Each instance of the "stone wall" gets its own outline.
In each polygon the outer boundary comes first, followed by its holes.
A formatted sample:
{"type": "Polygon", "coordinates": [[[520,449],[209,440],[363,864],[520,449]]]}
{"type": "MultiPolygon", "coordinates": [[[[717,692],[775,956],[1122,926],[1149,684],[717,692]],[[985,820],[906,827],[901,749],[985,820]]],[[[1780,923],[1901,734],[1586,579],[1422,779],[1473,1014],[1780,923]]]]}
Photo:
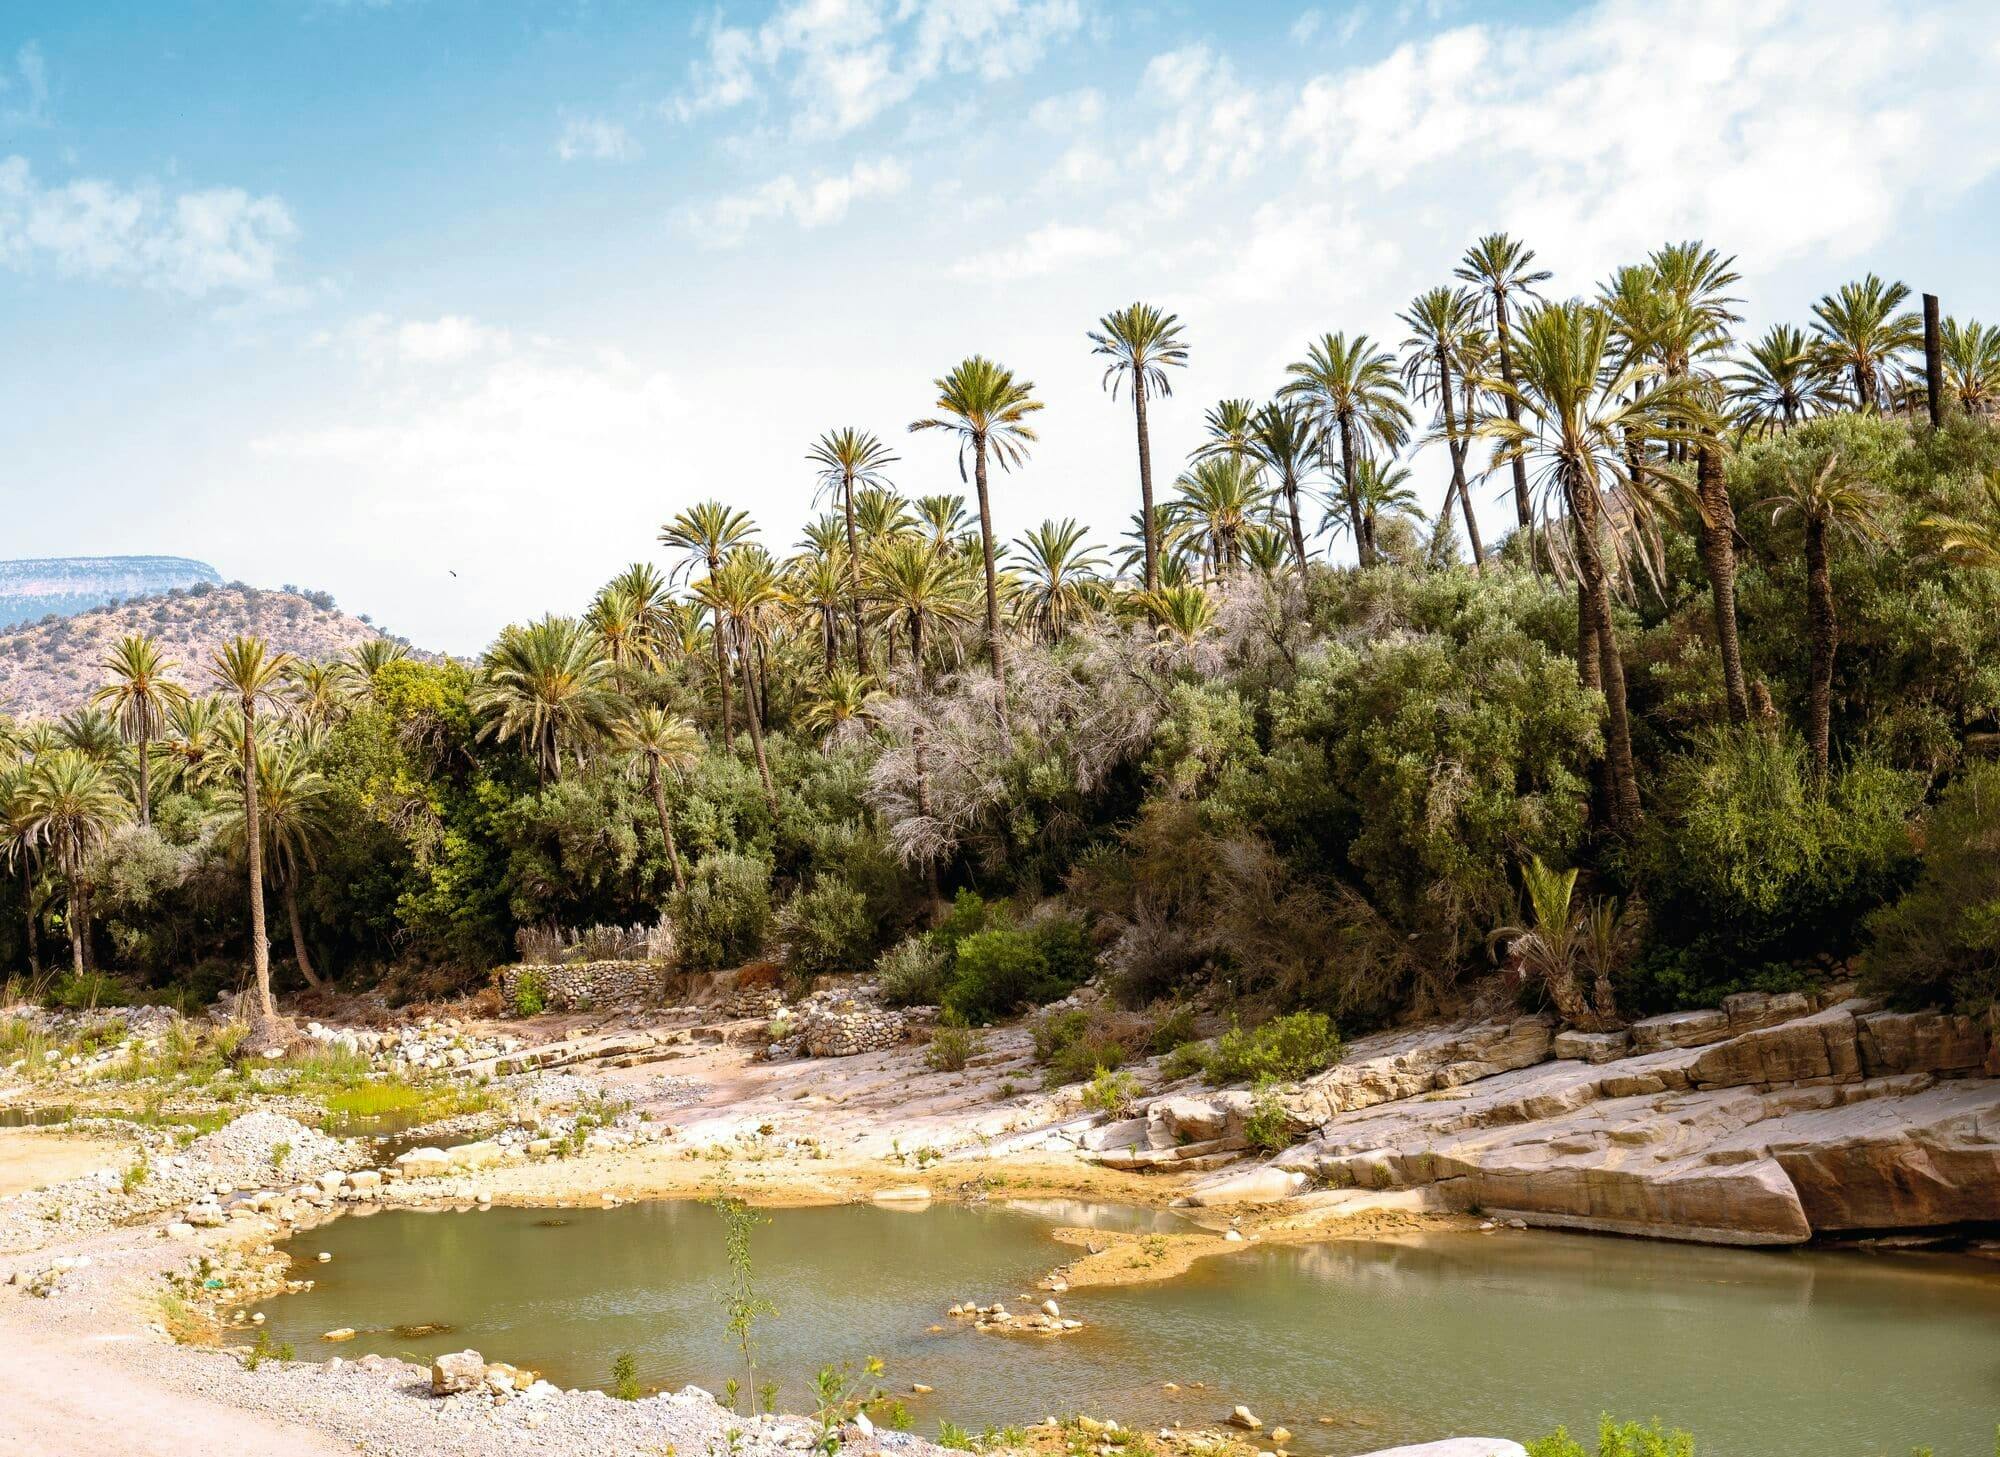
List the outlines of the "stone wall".
{"type": "Polygon", "coordinates": [[[816,993],[798,1007],[795,1026],[808,1056],[846,1056],[882,1050],[899,1044],[907,1038],[910,1024],[905,1014],[882,1006],[867,986],[848,993],[833,991],[816,993]]]}
{"type": "Polygon", "coordinates": [[[523,978],[533,973],[544,980],[546,1007],[550,1010],[602,1009],[625,1006],[658,1005],[664,1001],[668,984],[668,967],[664,962],[607,961],[560,965],[518,965],[502,968],[496,975],[502,1001],[510,1010],[523,978]]]}

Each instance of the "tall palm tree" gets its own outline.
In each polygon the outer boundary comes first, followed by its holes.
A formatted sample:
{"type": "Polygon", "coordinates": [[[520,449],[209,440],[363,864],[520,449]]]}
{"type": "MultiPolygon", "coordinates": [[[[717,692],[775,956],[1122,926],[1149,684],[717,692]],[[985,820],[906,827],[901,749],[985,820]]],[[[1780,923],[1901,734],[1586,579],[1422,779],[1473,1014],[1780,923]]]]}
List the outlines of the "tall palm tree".
{"type": "Polygon", "coordinates": [[[56,737],[61,745],[83,752],[107,768],[123,769],[125,742],[118,725],[104,710],[94,707],[86,707],[65,713],[55,724],[56,737]]]}
{"type": "Polygon", "coordinates": [[[1982,325],[1976,320],[1963,321],[1948,317],[1942,324],[1940,335],[1945,387],[1961,409],[1972,415],[1990,414],[2000,407],[2000,326],[1982,325]]]}
{"type": "Polygon", "coordinates": [[[1089,609],[1098,584],[1094,575],[1108,564],[1097,547],[1086,543],[1087,529],[1071,518],[1060,521],[1047,520],[1022,536],[1016,544],[1025,568],[1027,583],[1020,600],[1038,634],[1046,641],[1061,641],[1074,618],[1089,609]]]}
{"type": "Polygon", "coordinates": [[[1357,487],[1357,464],[1378,446],[1393,453],[1406,441],[1412,418],[1404,399],[1393,356],[1376,348],[1367,335],[1326,334],[1310,344],[1305,358],[1290,365],[1281,395],[1304,403],[1316,414],[1322,435],[1322,456],[1330,453],[1326,442],[1337,437],[1340,454],[1340,485],[1348,510],[1361,567],[1375,563],[1375,542],[1367,527],[1357,487]]]}
{"type": "Polygon", "coordinates": [[[163,765],[170,784],[184,794],[201,788],[215,777],[236,736],[231,723],[234,710],[225,698],[211,694],[176,703],[167,710],[162,747],[163,765]]]}
{"type": "Polygon", "coordinates": [[[1502,416],[1485,415],[1476,424],[1477,433],[1498,442],[1494,463],[1534,462],[1553,515],[1568,516],[1571,562],[1580,582],[1580,658],[1587,643],[1598,659],[1598,684],[1607,708],[1606,754],[1612,827],[1623,832],[1638,823],[1640,809],[1623,668],[1614,636],[1604,539],[1607,494],[1621,516],[1643,514],[1647,496],[1643,483],[1634,480],[1626,445],[1628,435],[1668,441],[1684,437],[1672,411],[1685,405],[1690,383],[1661,378],[1658,362],[1641,360],[1614,369],[1612,322],[1602,308],[1572,301],[1529,308],[1515,336],[1514,383],[1489,378],[1481,387],[1515,406],[1502,416]],[[1650,377],[1652,389],[1639,388],[1650,377]]]}
{"type": "Polygon", "coordinates": [[[648,788],[666,848],[676,889],[686,889],[686,879],[667,805],[664,784],[666,776],[678,780],[699,762],[701,747],[699,733],[690,721],[656,706],[637,707],[616,725],[617,741],[644,766],[648,788]]]}
{"type": "Polygon", "coordinates": [[[1817,346],[1824,369],[1847,373],[1854,393],[1855,408],[1862,411],[1880,410],[1886,403],[1900,375],[1902,355],[1922,342],[1922,323],[1915,311],[1898,311],[1911,292],[1902,282],[1886,283],[1872,272],[1859,281],[1847,283],[1812,306],[1817,346]]]}
{"type": "Polygon", "coordinates": [[[914,503],[917,522],[929,540],[934,550],[941,552],[953,549],[968,535],[968,519],[964,497],[950,494],[920,496],[914,503]]]}
{"type": "Polygon", "coordinates": [[[829,742],[870,721],[884,694],[873,679],[845,667],[836,667],[826,674],[813,686],[801,716],[804,725],[829,742]]]}
{"type": "Polygon", "coordinates": [[[42,975],[39,925],[46,899],[41,875],[42,865],[38,842],[32,837],[27,784],[33,772],[33,761],[10,756],[0,767],[0,857],[20,872],[25,947],[31,980],[38,984],[42,975]]]}
{"type": "Polygon", "coordinates": [[[1204,555],[1212,575],[1224,575],[1241,565],[1243,536],[1265,514],[1269,494],[1259,481],[1256,463],[1245,457],[1221,455],[1200,459],[1175,481],[1176,497],[1168,506],[1175,523],[1204,555]]]}
{"type": "Polygon", "coordinates": [[[151,741],[163,731],[167,709],[188,696],[185,686],[164,675],[175,663],[162,657],[155,638],[135,634],[124,637],[102,664],[110,680],[92,695],[90,703],[110,708],[124,737],[134,745],[136,760],[137,804],[140,824],[150,826],[150,775],[151,741]]]}
{"type": "Polygon", "coordinates": [[[988,653],[1000,691],[997,699],[1003,732],[1006,725],[1006,675],[1000,629],[995,547],[988,484],[988,456],[1005,471],[1023,463],[1037,437],[1027,418],[1045,407],[1033,395],[1033,384],[983,356],[975,355],[961,362],[949,374],[935,381],[939,415],[913,421],[910,431],[945,430],[958,436],[960,478],[965,479],[968,452],[972,460],[972,477],[977,497],[984,572],[988,653]]]}
{"type": "Polygon", "coordinates": [[[1830,575],[1831,545],[1839,537],[1863,543],[1881,540],[1886,534],[1879,519],[1889,500],[1842,460],[1837,450],[1829,450],[1809,468],[1793,467],[1787,474],[1778,493],[1759,504],[1770,509],[1774,525],[1793,517],[1801,524],[1805,559],[1810,649],[1807,738],[1816,777],[1824,784],[1829,770],[1831,685],[1838,639],[1838,625],[1830,575]]]}
{"type": "MultiPolygon", "coordinates": [[[[788,565],[784,589],[787,600],[812,622],[820,640],[823,671],[832,672],[839,652],[840,622],[843,610],[863,600],[861,585],[844,548],[837,546],[831,552],[806,555],[793,559],[788,565]]],[[[855,626],[858,641],[863,629],[858,621],[855,626]]]]}
{"type": "Polygon", "coordinates": [[[875,434],[849,426],[823,434],[808,451],[807,459],[815,466],[822,491],[838,491],[845,523],[850,591],[849,603],[854,640],[856,670],[865,674],[868,670],[863,622],[860,570],[861,548],[856,524],[855,495],[857,483],[865,487],[887,487],[886,468],[898,459],[875,434]]]}
{"type": "MultiPolygon", "coordinates": [[[[259,744],[256,749],[256,808],[265,866],[278,885],[284,902],[297,966],[306,982],[315,989],[324,985],[310,958],[296,893],[304,872],[317,867],[317,853],[333,832],[329,785],[297,744],[259,744]]],[[[248,852],[249,795],[239,794],[235,808],[224,815],[220,830],[225,841],[248,852]]]]}
{"type": "Polygon", "coordinates": [[[2000,470],[1991,470],[1983,476],[1980,483],[1985,499],[1984,519],[1939,515],[1928,516],[1922,523],[1924,529],[1935,537],[1939,552],[1958,566],[2000,571],[2000,470]]]}
{"type": "Polygon", "coordinates": [[[869,561],[870,596],[904,629],[911,644],[915,678],[919,690],[928,682],[924,649],[926,638],[956,640],[961,627],[974,617],[967,560],[957,553],[938,554],[925,542],[905,538],[886,543],[869,561]]]}
{"type": "Polygon", "coordinates": [[[1437,421],[1448,450],[1452,477],[1441,515],[1448,518],[1454,497],[1460,506],[1476,571],[1483,575],[1485,568],[1483,542],[1469,493],[1465,463],[1470,449],[1470,419],[1461,424],[1453,389],[1466,378],[1465,354],[1478,325],[1478,298],[1468,289],[1439,286],[1415,297],[1400,319],[1411,331],[1403,344],[1402,375],[1405,387],[1421,404],[1436,401],[1437,421]]]}
{"type": "Polygon", "coordinates": [[[257,711],[260,704],[275,703],[291,654],[271,651],[261,638],[241,634],[214,652],[208,672],[217,688],[234,700],[242,721],[240,772],[243,798],[244,833],[248,870],[252,967],[258,991],[258,1015],[253,1021],[251,1042],[257,1050],[283,1046],[291,1040],[290,1028],[279,1020],[271,992],[264,891],[262,829],[260,824],[257,773],[257,711]]]}
{"type": "Polygon", "coordinates": [[[36,758],[21,786],[18,813],[22,839],[52,859],[65,885],[73,972],[80,977],[85,970],[88,911],[87,863],[102,847],[111,829],[125,818],[126,804],[113,778],[103,765],[77,749],[61,749],[36,758]]]}
{"type": "Polygon", "coordinates": [[[911,503],[894,489],[885,487],[867,487],[857,493],[856,504],[857,521],[864,547],[912,529],[918,522],[911,512],[911,503]]]}
{"type": "Polygon", "coordinates": [[[551,615],[525,625],[509,625],[483,656],[481,676],[472,695],[472,708],[482,721],[478,736],[502,743],[516,740],[535,763],[540,785],[560,778],[565,751],[581,752],[611,727],[620,710],[612,666],[595,633],[578,619],[551,615]]]}
{"type": "MultiPolygon", "coordinates": [[[[1428,519],[1421,507],[1420,497],[1410,484],[1411,474],[1408,468],[1363,459],[1358,465],[1355,492],[1362,505],[1362,522],[1371,540],[1376,540],[1379,520],[1392,517],[1407,517],[1421,523],[1428,519]]],[[[1342,519],[1344,503],[1329,499],[1327,512],[1319,528],[1321,533],[1330,532],[1337,538],[1346,523],[1342,519]]]]}
{"type": "Polygon", "coordinates": [[[1309,408],[1298,403],[1281,400],[1268,403],[1255,411],[1249,423],[1246,440],[1248,453],[1267,477],[1275,478],[1276,490],[1284,501],[1291,548],[1301,583],[1307,574],[1308,553],[1299,510],[1300,489],[1321,469],[1320,434],[1314,425],[1309,408]]]}
{"type": "Polygon", "coordinates": [[[356,675],[352,665],[340,660],[312,661],[294,660],[285,672],[287,711],[296,724],[310,728],[325,728],[343,717],[348,711],[356,675]]]}
{"type": "Polygon", "coordinates": [[[596,635],[611,665],[614,681],[620,693],[627,692],[627,668],[649,666],[656,660],[654,645],[644,616],[646,604],[629,586],[613,581],[600,589],[585,614],[585,622],[596,635]]]}
{"type": "Polygon", "coordinates": [[[760,546],[737,547],[716,569],[694,586],[696,598],[710,607],[719,631],[730,635],[739,667],[753,750],[768,807],[775,818],[777,802],[765,745],[765,705],[760,703],[752,667],[754,647],[763,641],[770,629],[770,615],[783,599],[775,563],[760,546]]]}
{"type": "Polygon", "coordinates": [[[1799,423],[1827,410],[1832,404],[1830,388],[1818,354],[1800,328],[1778,323],[1745,350],[1727,384],[1727,397],[1737,429],[1746,435],[1765,436],[1775,431],[1786,432],[1799,423]]]}
{"type": "Polygon", "coordinates": [[[362,641],[350,650],[347,660],[371,697],[377,696],[377,678],[382,670],[392,664],[408,660],[411,651],[406,644],[384,637],[375,637],[362,641]]]}
{"type": "MultiPolygon", "coordinates": [[[[1115,401],[1121,381],[1128,380],[1135,414],[1142,511],[1150,522],[1153,496],[1147,404],[1149,392],[1163,397],[1171,394],[1170,368],[1186,367],[1188,352],[1177,316],[1139,301],[1102,317],[1097,330],[1088,332],[1093,354],[1110,359],[1102,382],[1115,401]]],[[[1158,586],[1158,540],[1149,534],[1147,542],[1145,586],[1150,591],[1158,586]]]]}
{"type": "MultiPolygon", "coordinates": [[[[1514,381],[1513,351],[1509,299],[1535,297],[1535,288],[1552,276],[1549,271],[1534,268],[1535,252],[1503,233],[1492,233],[1481,238],[1465,252],[1453,275],[1479,289],[1494,333],[1499,382],[1510,390],[1514,381]]],[[[1512,461],[1513,479],[1518,525],[1525,530],[1533,523],[1525,461],[1517,457],[1512,461]]],[[[1509,419],[1518,424],[1518,415],[1509,413],[1509,419]]],[[[1511,397],[1502,394],[1503,403],[1511,397]]]]}
{"type": "MultiPolygon", "coordinates": [[[[660,528],[659,541],[681,555],[672,574],[676,579],[698,566],[713,577],[728,554],[757,534],[758,528],[748,513],[711,499],[683,511],[660,528]]],[[[727,636],[717,620],[713,640],[723,739],[725,745],[733,740],[733,729],[727,636]]]]}
{"type": "Polygon", "coordinates": [[[1205,437],[1194,453],[1196,459],[1220,454],[1239,457],[1252,453],[1252,437],[1258,408],[1255,401],[1245,398],[1225,398],[1205,412],[1203,422],[1205,437]]]}

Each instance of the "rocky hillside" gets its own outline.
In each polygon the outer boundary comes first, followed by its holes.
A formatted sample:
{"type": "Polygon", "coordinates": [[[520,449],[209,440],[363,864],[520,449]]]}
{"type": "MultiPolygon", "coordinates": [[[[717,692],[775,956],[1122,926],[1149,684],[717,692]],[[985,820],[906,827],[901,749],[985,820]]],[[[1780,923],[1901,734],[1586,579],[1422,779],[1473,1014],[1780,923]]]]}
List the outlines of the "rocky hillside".
{"type": "Polygon", "coordinates": [[[223,580],[214,568],[203,562],[172,556],[109,556],[0,560],[0,630],[39,620],[50,614],[67,616],[119,601],[189,588],[199,583],[219,586],[223,580]]]}
{"type": "Polygon", "coordinates": [[[178,664],[172,675],[193,686],[206,687],[200,670],[218,647],[240,632],[261,635],[274,648],[312,659],[331,658],[370,638],[382,636],[377,628],[337,610],[324,595],[200,583],[49,621],[38,621],[0,632],[0,710],[21,718],[58,715],[85,705],[91,692],[103,682],[102,663],[110,648],[127,634],[148,634],[158,639],[164,656],[178,664]]]}

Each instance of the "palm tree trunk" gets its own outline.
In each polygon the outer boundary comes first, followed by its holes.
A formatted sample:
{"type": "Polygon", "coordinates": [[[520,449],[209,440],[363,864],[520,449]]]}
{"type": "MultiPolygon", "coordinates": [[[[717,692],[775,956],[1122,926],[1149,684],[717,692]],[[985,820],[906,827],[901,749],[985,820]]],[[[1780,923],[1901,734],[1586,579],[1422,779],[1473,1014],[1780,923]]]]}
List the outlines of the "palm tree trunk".
{"type": "MultiPolygon", "coordinates": [[[[975,482],[979,508],[984,574],[986,627],[990,659],[999,688],[998,707],[1003,740],[1007,735],[1006,674],[998,617],[996,564],[988,485],[986,438],[981,434],[975,438],[975,482]]],[[[1148,521],[1148,541],[1152,528],[1149,514],[1148,521]]]]}
{"type": "Polygon", "coordinates": [[[1295,472],[1287,467],[1283,482],[1283,488],[1287,503],[1290,529],[1301,585],[1307,581],[1307,555],[1298,506],[1298,484],[1295,472]]]}
{"type": "Polygon", "coordinates": [[[1364,535],[1364,524],[1356,481],[1351,417],[1345,412],[1339,417],[1343,480],[1343,495],[1356,545],[1358,564],[1363,567],[1372,565],[1372,545],[1364,535]]]}
{"type": "Polygon", "coordinates": [[[1699,539],[1701,556],[1711,584],[1713,615],[1724,674],[1728,709],[1733,722],[1747,722],[1749,715],[1749,696],[1742,662],[1735,603],[1735,580],[1736,574],[1733,509],[1728,494],[1719,441],[1705,435],[1697,450],[1696,463],[1698,497],[1701,505],[1699,539]]]}
{"type": "Polygon", "coordinates": [[[1610,792],[1610,819],[1613,830],[1622,833],[1636,826],[1641,815],[1623,670],[1616,644],[1609,586],[1597,534],[1599,511],[1595,483],[1569,473],[1565,482],[1572,518],[1583,598],[1595,637],[1602,692],[1607,706],[1606,755],[1610,792]]]}
{"type": "Polygon", "coordinates": [[[137,740],[137,796],[140,823],[142,827],[150,827],[150,806],[149,743],[150,737],[146,720],[150,710],[150,705],[144,705],[139,716],[137,740]]]}
{"type": "MultiPolygon", "coordinates": [[[[1448,351],[1441,344],[1436,351],[1440,372],[1440,396],[1452,468],[1452,490],[1456,492],[1467,531],[1469,546],[1477,574],[1484,575],[1484,551],[1474,511],[1470,502],[1464,467],[1469,443],[1458,439],[1456,416],[1452,398],[1452,385],[1448,351]]],[[[1447,514],[1451,503],[1447,501],[1444,508],[1447,514]]]]}
{"type": "MultiPolygon", "coordinates": [[[[1146,408],[1146,388],[1143,368],[1132,370],[1132,397],[1134,402],[1142,505],[1145,569],[1145,591],[1158,591],[1158,549],[1154,516],[1149,435],[1146,408]]],[[[984,483],[981,487],[982,515],[984,520],[984,483]]],[[[983,483],[983,441],[981,447],[981,470],[983,483]]]]}
{"type": "Polygon", "coordinates": [[[68,883],[67,916],[72,952],[72,970],[75,977],[81,980],[86,970],[85,958],[84,899],[76,881],[75,872],[71,871],[68,883]]]}
{"type": "MultiPolygon", "coordinates": [[[[1585,585],[1580,576],[1576,585],[1578,624],[1577,667],[1580,684],[1587,690],[1602,694],[1602,665],[1595,619],[1585,585]]],[[[1600,819],[1609,819],[1612,796],[1608,759],[1600,754],[1592,765],[1592,813],[1600,819]]]]}
{"type": "Polygon", "coordinates": [[[746,713],[756,761],[767,804],[775,818],[777,811],[777,803],[765,748],[762,718],[757,701],[749,653],[744,650],[739,629],[738,662],[742,674],[746,713]]]}
{"type": "Polygon", "coordinates": [[[34,904],[32,872],[24,855],[21,867],[22,879],[22,901],[25,914],[25,934],[26,950],[31,978],[37,979],[41,976],[39,921],[40,909],[34,904]]]}
{"type": "Polygon", "coordinates": [[[668,855],[676,889],[683,892],[686,888],[686,880],[667,806],[657,757],[648,755],[649,787],[668,855]]]}
{"type": "Polygon", "coordinates": [[[244,702],[243,764],[246,844],[249,874],[250,933],[253,971],[257,987],[260,1021],[275,1025],[277,1016],[270,983],[269,954],[263,879],[263,864],[256,767],[255,703],[247,698],[244,702]]]}
{"type": "Polygon", "coordinates": [[[1830,577],[1826,523],[1809,517],[1805,524],[1805,540],[1810,648],[1810,672],[1807,737],[1816,779],[1823,785],[1828,777],[1830,761],[1830,697],[1837,638],[1837,623],[1830,577]]]}
{"type": "Polygon", "coordinates": [[[869,671],[864,628],[857,528],[853,500],[853,476],[851,471],[843,471],[843,502],[849,555],[850,608],[854,638],[856,669],[864,675],[869,671]]]}
{"type": "MultiPolygon", "coordinates": [[[[1521,405],[1511,392],[1515,382],[1512,367],[1509,323],[1504,295],[1496,291],[1494,297],[1494,314],[1497,351],[1502,382],[1509,388],[1504,403],[1508,419],[1517,426],[1521,416],[1521,405]]],[[[1517,452],[1511,465],[1519,528],[1527,529],[1533,521],[1524,458],[1517,452]]]]}
{"type": "Polygon", "coordinates": [[[310,987],[317,989],[323,987],[324,983],[315,970],[310,959],[296,898],[293,876],[289,874],[282,878],[282,891],[288,918],[295,958],[302,975],[310,987]]]}

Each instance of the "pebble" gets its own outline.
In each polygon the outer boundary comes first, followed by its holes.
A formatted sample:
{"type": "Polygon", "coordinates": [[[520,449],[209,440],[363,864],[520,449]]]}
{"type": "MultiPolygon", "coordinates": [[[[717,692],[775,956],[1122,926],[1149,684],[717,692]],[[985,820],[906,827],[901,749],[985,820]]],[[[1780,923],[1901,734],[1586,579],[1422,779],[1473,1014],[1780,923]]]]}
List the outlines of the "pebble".
{"type": "Polygon", "coordinates": [[[319,1251],[316,1256],[316,1261],[323,1264],[331,1262],[333,1257],[331,1253],[326,1251],[319,1251]]]}

